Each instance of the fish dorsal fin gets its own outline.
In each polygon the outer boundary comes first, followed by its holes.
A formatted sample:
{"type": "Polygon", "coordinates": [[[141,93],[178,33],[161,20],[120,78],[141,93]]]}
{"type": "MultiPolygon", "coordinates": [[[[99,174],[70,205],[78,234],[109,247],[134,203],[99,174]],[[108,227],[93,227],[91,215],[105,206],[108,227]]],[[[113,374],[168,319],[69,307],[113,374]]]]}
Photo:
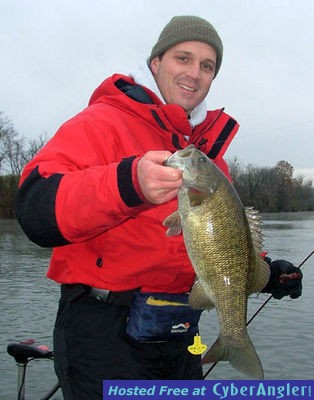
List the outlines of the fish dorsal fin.
{"type": "Polygon", "coordinates": [[[163,226],[167,227],[166,235],[170,237],[171,236],[175,236],[180,235],[182,231],[181,220],[180,216],[179,211],[175,211],[175,212],[169,215],[163,222],[163,226]]]}
{"type": "Polygon", "coordinates": [[[246,207],[245,212],[248,222],[250,230],[254,248],[255,254],[255,265],[253,269],[252,279],[250,280],[250,284],[248,288],[248,295],[259,292],[265,287],[269,280],[270,270],[268,265],[261,256],[261,254],[263,251],[263,237],[261,227],[262,223],[260,213],[252,207],[246,207]]]}

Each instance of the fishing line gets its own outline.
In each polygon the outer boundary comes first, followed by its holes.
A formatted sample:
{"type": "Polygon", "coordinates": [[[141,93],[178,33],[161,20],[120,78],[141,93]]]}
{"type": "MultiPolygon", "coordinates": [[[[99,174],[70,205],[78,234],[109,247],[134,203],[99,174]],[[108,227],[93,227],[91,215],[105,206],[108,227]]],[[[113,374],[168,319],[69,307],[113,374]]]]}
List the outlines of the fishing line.
{"type": "MultiPolygon", "coordinates": [[[[273,297],[273,295],[270,295],[267,299],[258,309],[251,318],[247,321],[246,326],[248,326],[254,319],[258,314],[273,297]]],[[[300,269],[309,258],[314,254],[314,250],[312,250],[308,256],[301,262],[297,268],[299,268],[300,269]]],[[[213,363],[206,373],[203,375],[203,379],[205,379],[208,375],[214,368],[218,363],[218,361],[214,363],[213,363]]]]}
{"type": "MultiPolygon", "coordinates": [[[[282,132],[286,137],[287,135],[287,130],[293,128],[295,128],[301,126],[310,124],[314,124],[314,120],[308,120],[306,121],[300,122],[284,126],[280,126],[267,129],[262,129],[258,131],[250,131],[250,133],[249,134],[243,133],[242,138],[243,139],[249,139],[253,138],[254,140],[254,137],[263,135],[274,132],[278,132],[282,131],[282,132]]],[[[221,143],[224,143],[224,140],[223,140],[215,142],[218,144],[221,143]]]]}
{"type": "Polygon", "coordinates": [[[282,134],[285,134],[286,137],[287,133],[288,128],[289,129],[298,127],[304,125],[313,124],[314,122],[314,120],[309,120],[301,122],[300,122],[283,126],[280,126],[267,129],[259,130],[261,131],[252,132],[247,136],[242,136],[246,138],[250,138],[253,136],[258,136],[263,135],[277,131],[277,132],[282,131],[282,134]]]}

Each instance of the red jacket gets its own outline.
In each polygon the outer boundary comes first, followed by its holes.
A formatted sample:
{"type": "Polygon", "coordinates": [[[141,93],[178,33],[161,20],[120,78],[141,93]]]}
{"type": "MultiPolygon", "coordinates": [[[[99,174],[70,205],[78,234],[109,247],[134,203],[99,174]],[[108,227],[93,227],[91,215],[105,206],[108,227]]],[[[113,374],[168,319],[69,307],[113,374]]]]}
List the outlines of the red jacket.
{"type": "Polygon", "coordinates": [[[25,168],[22,175],[16,203],[16,211],[19,222],[30,239],[41,246],[54,247],[48,274],[49,278],[61,283],[84,283],[88,285],[118,291],[141,287],[144,291],[184,292],[189,290],[193,282],[195,275],[185,249],[182,237],[166,237],[162,221],[177,208],[177,200],[158,206],[147,203],[141,194],[136,175],[136,165],[139,158],[149,150],[168,150],[172,152],[193,143],[212,158],[228,177],[228,169],[222,157],[238,128],[237,122],[220,110],[208,112],[206,120],[194,129],[191,128],[185,112],[179,105],[163,105],[152,92],[135,84],[131,78],[121,75],[115,75],[106,80],[96,89],[87,108],[61,126],[55,135],[25,168]],[[186,142],[184,135],[190,135],[190,143],[186,142]]]}

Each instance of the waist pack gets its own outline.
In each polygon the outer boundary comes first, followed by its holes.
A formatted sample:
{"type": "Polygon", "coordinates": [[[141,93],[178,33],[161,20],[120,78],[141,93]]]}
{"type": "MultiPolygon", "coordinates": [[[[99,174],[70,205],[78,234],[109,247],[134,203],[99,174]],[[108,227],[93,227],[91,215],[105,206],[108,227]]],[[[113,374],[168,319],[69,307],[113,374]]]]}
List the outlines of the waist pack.
{"type": "Polygon", "coordinates": [[[136,292],[130,310],[126,333],[132,338],[141,342],[161,342],[168,341],[174,338],[182,337],[187,335],[192,336],[198,332],[198,323],[203,310],[196,310],[190,307],[188,303],[188,294],[176,294],[156,293],[136,292]]]}

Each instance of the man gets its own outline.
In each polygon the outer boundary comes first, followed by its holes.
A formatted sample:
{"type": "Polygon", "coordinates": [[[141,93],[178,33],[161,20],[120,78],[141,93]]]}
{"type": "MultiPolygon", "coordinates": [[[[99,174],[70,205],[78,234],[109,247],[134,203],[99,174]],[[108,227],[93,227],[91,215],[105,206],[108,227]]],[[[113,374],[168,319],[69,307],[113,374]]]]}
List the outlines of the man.
{"type": "MultiPolygon", "coordinates": [[[[147,293],[160,295],[157,301],[167,301],[185,294],[191,289],[195,276],[184,246],[182,236],[166,237],[162,221],[177,208],[176,196],[182,183],[182,172],[163,165],[171,153],[192,143],[208,155],[225,174],[230,177],[223,155],[238,129],[237,122],[221,110],[208,111],[204,100],[221,66],[223,51],[222,43],[214,27],[202,18],[191,16],[179,16],[173,18],[163,30],[147,62],[130,76],[117,74],[105,80],[94,92],[87,108],[64,124],[50,141],[25,168],[17,197],[16,210],[20,224],[31,240],[40,245],[54,248],[47,276],[61,284],[61,296],[54,334],[55,368],[61,383],[65,399],[101,399],[101,385],[103,379],[202,379],[201,356],[190,354],[187,350],[193,339],[200,313],[186,309],[194,322],[185,334],[164,337],[162,332],[156,336],[143,339],[150,321],[138,325],[137,315],[146,309],[147,301],[142,303],[144,308],[133,305],[147,293]]],[[[153,330],[164,324],[167,314],[152,315],[148,309],[148,319],[153,321],[153,330]]],[[[300,274],[295,281],[293,297],[301,295],[300,274]]],[[[288,275],[297,271],[289,262],[289,268],[281,270],[280,263],[276,271],[288,275]]],[[[282,291],[281,296],[293,293],[281,284],[276,276],[282,291]]]]}

